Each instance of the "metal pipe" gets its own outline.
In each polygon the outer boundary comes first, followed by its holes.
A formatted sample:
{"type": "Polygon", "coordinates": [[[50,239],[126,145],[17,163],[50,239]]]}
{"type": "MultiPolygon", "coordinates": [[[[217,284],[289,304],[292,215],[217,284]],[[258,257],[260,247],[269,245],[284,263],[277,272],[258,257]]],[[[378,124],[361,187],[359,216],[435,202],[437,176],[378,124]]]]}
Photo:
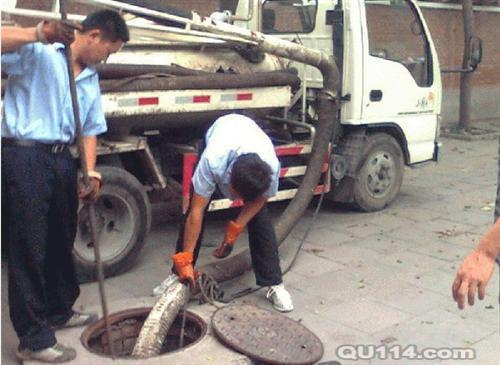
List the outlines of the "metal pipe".
{"type": "Polygon", "coordinates": [[[130,12],[136,14],[141,14],[146,16],[151,17],[167,20],[175,22],[189,26],[189,25],[194,24],[193,20],[186,18],[162,12],[154,10],[139,6],[112,0],[74,0],[77,2],[85,4],[89,4],[116,9],[120,11],[125,11],[130,12]]]}
{"type": "MultiPolygon", "coordinates": [[[[81,125],[78,101],[75,78],[72,62],[72,54],[70,45],[66,45],[65,50],[69,80],[70,91],[72,103],[72,107],[75,123],[76,139],[83,178],[83,181],[86,186],[89,186],[90,182],[83,139],[82,125],[81,125]]],[[[114,358],[113,342],[111,340],[110,324],[109,323],[107,305],[105,294],[103,268],[100,252],[100,248],[98,238],[95,205],[91,202],[87,204],[89,212],[88,216],[94,250],[97,269],[97,273],[101,303],[106,329],[107,337],[110,348],[110,355],[114,358]]],[[[65,0],[60,0],[60,11],[62,20],[67,20],[65,8],[65,0]]]]}
{"type": "Polygon", "coordinates": [[[316,133],[316,129],[313,125],[285,118],[281,118],[272,116],[267,116],[264,118],[274,122],[279,122],[304,128],[309,130],[310,131],[311,139],[313,142],[315,139],[316,133]]]}
{"type": "MultiPolygon", "coordinates": [[[[250,45],[254,45],[257,43],[243,40],[240,38],[227,35],[222,35],[209,34],[205,32],[196,31],[189,29],[182,29],[160,25],[152,24],[147,24],[141,25],[128,22],[127,26],[133,30],[133,36],[139,36],[172,41],[172,36],[168,36],[168,34],[190,36],[204,38],[208,40],[219,41],[245,43],[250,45]]],[[[60,15],[56,13],[29,9],[21,9],[16,8],[12,9],[2,9],[2,13],[18,16],[57,20],[60,19],[60,15]]],[[[74,21],[82,21],[85,17],[81,15],[73,14],[68,14],[67,19],[74,21]]]]}
{"type": "MultiPolygon", "coordinates": [[[[57,20],[61,19],[60,13],[44,11],[28,9],[15,8],[9,9],[1,9],[1,13],[12,15],[26,17],[39,18],[57,20]]],[[[76,21],[80,21],[86,18],[82,15],[72,14],[67,14],[66,16],[68,20],[76,21]]]]}

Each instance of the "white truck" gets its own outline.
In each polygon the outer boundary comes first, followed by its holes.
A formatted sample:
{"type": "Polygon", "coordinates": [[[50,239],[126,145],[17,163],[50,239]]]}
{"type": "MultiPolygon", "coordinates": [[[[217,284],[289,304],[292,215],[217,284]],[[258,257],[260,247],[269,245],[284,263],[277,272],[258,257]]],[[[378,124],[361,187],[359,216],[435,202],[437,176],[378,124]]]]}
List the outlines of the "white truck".
{"type": "MultiPolygon", "coordinates": [[[[438,59],[431,36],[417,4],[412,0],[383,1],[375,0],[253,0],[211,1],[216,11],[209,20],[188,13],[186,18],[152,1],[142,1],[150,10],[111,0],[88,1],[118,8],[140,17],[130,20],[133,38],[122,51],[114,55],[100,69],[103,103],[110,131],[100,139],[98,150],[98,168],[103,173],[104,187],[97,209],[102,257],[106,275],[118,274],[130,268],[140,253],[151,223],[151,202],[168,201],[185,210],[189,200],[190,180],[197,158],[197,147],[206,129],[218,116],[235,111],[248,113],[257,118],[273,140],[282,165],[279,193],[273,200],[286,200],[294,197],[306,171],[318,121],[318,100],[324,81],[321,73],[313,67],[264,52],[233,26],[247,30],[252,35],[262,33],[269,39],[276,37],[300,44],[307,50],[319,50],[336,61],[340,78],[335,97],[340,103],[332,118],[339,121],[336,138],[331,140],[322,164],[320,182],[311,190],[315,194],[325,193],[326,199],[352,203],[363,212],[381,210],[392,202],[400,190],[405,167],[438,159],[441,98],[441,81],[438,59]]],[[[94,279],[94,258],[85,211],[82,207],[74,256],[82,280],[94,279]]],[[[210,204],[210,210],[226,209],[242,203],[216,197],[210,204]]],[[[11,14],[49,17],[56,14],[16,9],[7,9],[11,14]]]]}

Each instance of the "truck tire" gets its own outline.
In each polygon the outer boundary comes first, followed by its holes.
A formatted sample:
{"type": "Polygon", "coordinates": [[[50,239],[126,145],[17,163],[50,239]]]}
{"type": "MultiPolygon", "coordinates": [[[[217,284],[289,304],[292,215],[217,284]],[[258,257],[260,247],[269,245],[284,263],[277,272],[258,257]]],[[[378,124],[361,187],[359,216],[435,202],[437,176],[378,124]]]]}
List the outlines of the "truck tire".
{"type": "MultiPolygon", "coordinates": [[[[115,167],[101,165],[96,168],[102,175],[103,184],[101,194],[95,205],[97,226],[104,276],[108,277],[122,273],[130,269],[136,260],[143,246],[151,224],[151,206],[147,195],[141,183],[132,175],[123,169],[115,167]]],[[[82,204],[79,209],[78,220],[78,229],[74,246],[73,253],[77,274],[80,282],[87,282],[96,280],[96,267],[90,229],[88,222],[88,211],[82,204]]]]}
{"type": "Polygon", "coordinates": [[[398,194],[403,180],[404,168],[403,153],[397,141],[390,135],[383,133],[375,133],[377,134],[367,135],[367,142],[364,147],[354,182],[353,189],[353,198],[356,208],[366,212],[371,212],[381,210],[390,204],[398,194]]]}

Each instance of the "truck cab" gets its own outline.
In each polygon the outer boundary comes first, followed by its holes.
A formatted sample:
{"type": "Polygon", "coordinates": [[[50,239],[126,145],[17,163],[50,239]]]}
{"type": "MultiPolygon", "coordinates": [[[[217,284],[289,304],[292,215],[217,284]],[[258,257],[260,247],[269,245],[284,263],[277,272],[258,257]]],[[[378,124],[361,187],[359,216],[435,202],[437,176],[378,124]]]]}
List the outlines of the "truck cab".
{"type": "MultiPolygon", "coordinates": [[[[343,136],[335,148],[332,163],[332,172],[340,185],[328,195],[332,200],[353,202],[364,211],[378,210],[389,204],[399,191],[404,167],[401,163],[410,166],[438,159],[442,84],[438,58],[431,35],[420,10],[413,0],[341,0],[337,1],[319,0],[241,0],[235,10],[237,17],[233,24],[299,43],[309,48],[321,50],[335,58],[341,74],[341,87],[339,91],[341,103],[339,119],[343,127],[343,136]]],[[[308,66],[290,64],[296,67],[302,80],[302,102],[298,117],[303,120],[314,119],[316,94],[322,85],[322,77],[318,70],[308,66]]]]}

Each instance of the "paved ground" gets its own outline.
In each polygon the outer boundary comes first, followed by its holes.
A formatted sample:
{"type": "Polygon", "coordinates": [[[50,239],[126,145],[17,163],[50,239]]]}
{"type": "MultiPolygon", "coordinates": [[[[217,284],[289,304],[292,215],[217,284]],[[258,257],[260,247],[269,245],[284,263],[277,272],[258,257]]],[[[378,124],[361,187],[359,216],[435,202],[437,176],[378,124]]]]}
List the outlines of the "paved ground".
{"type": "MultiPolygon", "coordinates": [[[[475,246],[481,235],[491,223],[496,183],[496,164],[497,140],[489,140],[468,142],[443,138],[442,160],[438,163],[407,170],[401,193],[392,206],[382,212],[367,214],[355,213],[346,209],[325,205],[319,215],[313,230],[309,235],[295,266],[285,277],[285,282],[294,297],[296,310],[288,316],[300,321],[320,337],[325,347],[324,361],[338,360],[343,364],[409,364],[409,359],[396,360],[375,358],[371,360],[340,360],[337,352],[338,346],[350,344],[370,344],[405,347],[414,344],[418,352],[427,347],[470,348],[476,350],[476,359],[471,361],[430,361],[425,363],[497,365],[500,353],[498,289],[498,271],[490,283],[485,300],[463,311],[458,310],[451,298],[450,289],[454,274],[463,257],[475,246]]],[[[170,254],[176,234],[174,225],[159,221],[154,227],[140,260],[132,271],[119,277],[107,280],[106,286],[111,312],[114,304],[124,299],[136,298],[139,303],[168,272],[170,254]]],[[[6,277],[6,265],[2,261],[2,364],[16,364],[13,353],[17,342],[8,317],[6,277]]],[[[99,305],[97,285],[84,285],[77,306],[89,307],[99,305]]],[[[210,219],[207,236],[216,240],[220,238],[224,217],[219,214],[210,219]]],[[[261,290],[239,300],[270,308],[261,290]]],[[[313,207],[292,234],[300,239],[312,215],[313,207]]]]}

